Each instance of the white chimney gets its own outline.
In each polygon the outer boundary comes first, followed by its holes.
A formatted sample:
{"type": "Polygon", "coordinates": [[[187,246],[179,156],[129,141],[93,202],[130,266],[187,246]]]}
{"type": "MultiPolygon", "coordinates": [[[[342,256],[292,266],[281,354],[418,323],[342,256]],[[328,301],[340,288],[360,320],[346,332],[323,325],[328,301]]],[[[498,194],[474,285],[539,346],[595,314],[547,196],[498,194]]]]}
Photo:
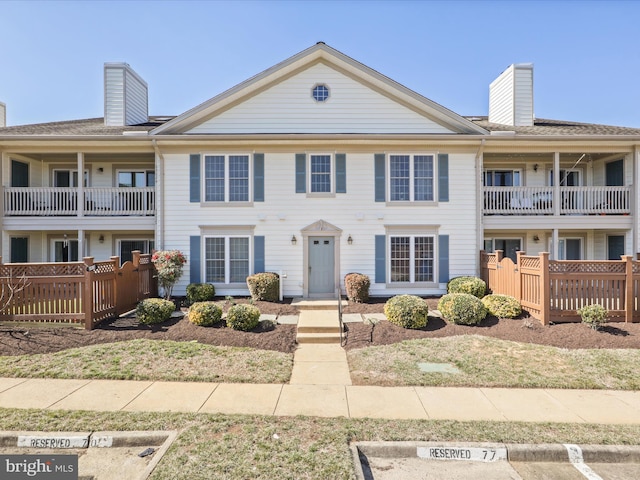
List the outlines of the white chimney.
{"type": "Polygon", "coordinates": [[[504,72],[490,84],[489,113],[489,122],[513,126],[533,126],[534,122],[533,93],[533,64],[529,63],[511,64],[504,72]]]}
{"type": "Polygon", "coordinates": [[[104,99],[105,103],[104,120],[106,126],[120,126],[141,124],[148,121],[148,85],[127,63],[104,63],[104,99]]]}
{"type": "Polygon", "coordinates": [[[0,128],[5,127],[6,127],[6,104],[2,102],[0,102],[0,128]]]}

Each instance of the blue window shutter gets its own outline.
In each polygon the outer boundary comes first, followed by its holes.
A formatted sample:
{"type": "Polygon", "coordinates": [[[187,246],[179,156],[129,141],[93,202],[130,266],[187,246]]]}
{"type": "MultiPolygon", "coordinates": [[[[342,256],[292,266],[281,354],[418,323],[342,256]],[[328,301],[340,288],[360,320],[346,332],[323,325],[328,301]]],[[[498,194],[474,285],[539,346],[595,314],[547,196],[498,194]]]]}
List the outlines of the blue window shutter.
{"type": "Polygon", "coordinates": [[[335,189],[336,193],[346,193],[346,154],[342,153],[335,154],[335,173],[336,177],[335,179],[336,185],[335,189]]]}
{"type": "Polygon", "coordinates": [[[438,200],[442,202],[449,202],[449,187],[448,158],[448,154],[438,154],[438,200]]]}
{"type": "Polygon", "coordinates": [[[439,235],[438,238],[438,261],[439,279],[439,283],[445,283],[449,281],[449,235],[439,235]]]}
{"type": "Polygon", "coordinates": [[[189,256],[190,262],[190,283],[201,283],[201,236],[190,236],[190,252],[189,256]]]}
{"type": "Polygon", "coordinates": [[[190,154],[190,202],[195,202],[199,203],[201,201],[200,190],[200,162],[201,156],[198,154],[190,154]]]}
{"type": "Polygon", "coordinates": [[[386,181],[385,174],[386,170],[385,161],[385,154],[374,154],[374,165],[375,187],[375,202],[386,202],[386,181]]]}
{"type": "Polygon", "coordinates": [[[254,174],[254,190],[253,201],[258,202],[264,202],[264,153],[257,153],[253,155],[254,166],[253,164],[254,174]]]}
{"type": "Polygon", "coordinates": [[[253,236],[254,246],[254,273],[260,273],[265,271],[265,236],[253,236]]]}
{"type": "Polygon", "coordinates": [[[386,283],[386,235],[375,235],[375,283],[386,283]]]}
{"type": "Polygon", "coordinates": [[[306,193],[306,153],[299,153],[295,155],[295,161],[296,174],[295,176],[296,180],[295,189],[296,193],[306,193]]]}

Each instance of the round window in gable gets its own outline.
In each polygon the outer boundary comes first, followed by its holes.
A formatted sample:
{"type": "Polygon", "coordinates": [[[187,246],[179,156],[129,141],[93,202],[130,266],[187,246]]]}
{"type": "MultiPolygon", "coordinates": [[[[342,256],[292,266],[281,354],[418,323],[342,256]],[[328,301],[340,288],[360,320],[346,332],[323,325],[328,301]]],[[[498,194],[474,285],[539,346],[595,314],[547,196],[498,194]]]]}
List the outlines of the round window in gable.
{"type": "Polygon", "coordinates": [[[315,86],[314,87],[312,91],[312,95],[315,101],[320,102],[325,102],[329,97],[329,90],[327,86],[323,84],[319,84],[315,86]]]}

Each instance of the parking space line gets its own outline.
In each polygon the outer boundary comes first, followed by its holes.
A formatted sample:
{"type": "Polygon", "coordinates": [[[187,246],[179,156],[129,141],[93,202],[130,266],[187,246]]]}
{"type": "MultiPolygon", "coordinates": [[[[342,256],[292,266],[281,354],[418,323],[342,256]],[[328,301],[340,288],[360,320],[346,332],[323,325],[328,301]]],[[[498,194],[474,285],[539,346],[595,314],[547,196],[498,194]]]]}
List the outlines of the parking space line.
{"type": "Polygon", "coordinates": [[[584,463],[582,452],[581,448],[577,445],[573,444],[563,444],[567,450],[570,462],[575,468],[589,480],[604,480],[600,476],[593,471],[588,465],[584,463]]]}

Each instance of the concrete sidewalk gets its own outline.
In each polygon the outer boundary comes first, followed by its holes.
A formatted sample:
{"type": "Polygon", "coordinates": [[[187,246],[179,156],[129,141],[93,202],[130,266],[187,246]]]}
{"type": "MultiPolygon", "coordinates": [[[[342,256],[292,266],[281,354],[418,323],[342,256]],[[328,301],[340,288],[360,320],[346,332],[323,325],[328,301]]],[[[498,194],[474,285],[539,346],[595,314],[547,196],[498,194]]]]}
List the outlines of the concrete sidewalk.
{"type": "Polygon", "coordinates": [[[46,379],[0,378],[0,408],[31,408],[52,410],[135,411],[158,411],[291,416],[298,415],[326,417],[401,419],[426,419],[588,423],[609,424],[640,424],[640,391],[527,389],[422,387],[389,387],[315,384],[243,384],[131,381],[46,379]]]}

